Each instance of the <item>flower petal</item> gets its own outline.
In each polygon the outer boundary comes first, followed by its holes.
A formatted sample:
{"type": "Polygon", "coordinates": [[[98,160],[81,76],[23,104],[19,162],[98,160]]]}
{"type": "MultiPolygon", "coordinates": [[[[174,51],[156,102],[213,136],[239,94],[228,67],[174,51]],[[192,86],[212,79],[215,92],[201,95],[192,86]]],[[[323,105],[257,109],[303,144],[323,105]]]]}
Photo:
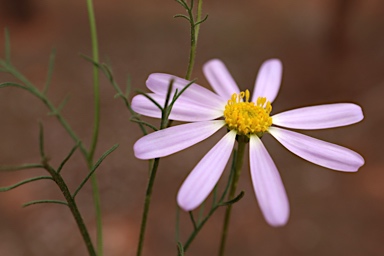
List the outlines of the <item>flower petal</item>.
{"type": "Polygon", "coordinates": [[[306,160],[319,165],[325,167],[335,170],[349,172],[356,172],[364,163],[364,158],[357,153],[347,148],[310,137],[302,134],[275,127],[270,127],[268,132],[272,135],[285,147],[293,153],[306,160]]]}
{"type": "Polygon", "coordinates": [[[178,193],[177,198],[178,205],[185,211],[191,211],[198,207],[208,196],[211,192],[221,176],[224,169],[230,157],[234,144],[236,136],[236,132],[230,131],[212,148],[196,166],[188,176],[182,185],[178,193]]]}
{"type": "Polygon", "coordinates": [[[363,113],[361,107],[355,104],[349,103],[337,103],[335,104],[329,104],[316,106],[312,106],[300,108],[283,112],[272,116],[273,124],[285,127],[297,129],[318,129],[338,127],[348,125],[359,122],[364,118],[363,113]]]}
{"type": "Polygon", "coordinates": [[[217,59],[214,59],[207,62],[203,67],[203,71],[205,76],[212,87],[216,93],[226,99],[230,99],[233,93],[237,93],[237,95],[240,91],[236,83],[226,67],[223,62],[217,59]]]}
{"type": "Polygon", "coordinates": [[[264,62],[260,68],[258,74],[255,85],[254,92],[252,97],[252,101],[256,101],[258,97],[266,97],[268,101],[272,103],[275,99],[278,93],[280,86],[282,75],[282,62],[278,59],[271,59],[264,62]]]}
{"type": "Polygon", "coordinates": [[[265,219],[271,226],[281,226],[287,223],[289,216],[289,202],[279,173],[271,157],[258,136],[254,135],[250,137],[250,167],[252,180],[257,199],[265,219]]]}
{"type": "MultiPolygon", "coordinates": [[[[207,106],[216,109],[220,109],[224,110],[224,106],[226,105],[228,98],[222,98],[218,95],[207,89],[197,84],[193,83],[182,93],[182,97],[184,97],[192,102],[196,104],[201,105],[207,106]]],[[[154,73],[149,76],[146,82],[147,87],[152,91],[160,95],[166,95],[170,84],[171,80],[174,80],[172,93],[175,93],[176,89],[180,92],[184,87],[191,83],[191,82],[181,78],[172,75],[160,73],[154,73]]]]}
{"type": "MultiPolygon", "coordinates": [[[[206,106],[197,105],[185,100],[181,97],[175,101],[168,119],[173,120],[191,122],[200,121],[213,120],[223,115],[222,111],[206,107],[206,106]]],[[[146,97],[142,95],[136,95],[132,100],[131,106],[133,110],[139,114],[143,115],[157,118],[161,118],[161,112],[159,108],[152,102],[146,97]]],[[[164,106],[165,102],[165,97],[154,93],[149,93],[148,95],[157,102],[160,106],[164,106]]]]}
{"type": "Polygon", "coordinates": [[[191,123],[170,127],[163,130],[160,130],[147,135],[138,140],[134,145],[134,152],[136,157],[140,159],[152,159],[166,156],[182,150],[191,146],[207,138],[213,134],[226,124],[223,120],[217,120],[215,121],[204,121],[195,123],[191,123]]]}

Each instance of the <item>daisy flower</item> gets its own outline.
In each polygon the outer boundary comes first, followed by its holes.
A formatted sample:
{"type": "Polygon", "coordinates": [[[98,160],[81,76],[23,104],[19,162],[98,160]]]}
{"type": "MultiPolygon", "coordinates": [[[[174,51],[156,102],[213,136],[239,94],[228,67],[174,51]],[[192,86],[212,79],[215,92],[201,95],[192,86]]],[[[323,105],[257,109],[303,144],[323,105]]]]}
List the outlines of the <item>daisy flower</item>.
{"type": "MultiPolygon", "coordinates": [[[[151,159],[167,156],[189,147],[209,137],[222,128],[228,131],[223,137],[203,158],[194,168],[183,183],[177,195],[177,201],[180,207],[186,211],[194,210],[207,198],[220,178],[233,150],[237,136],[245,136],[249,139],[250,171],[254,190],[261,210],[266,221],[273,226],[280,226],[286,224],[289,216],[289,202],[280,175],[270,155],[261,141],[261,137],[265,134],[270,134],[291,152],[308,161],[333,170],[348,172],[356,172],[364,163],[364,159],[357,153],[347,148],[313,138],[284,128],[311,130],[338,127],[352,124],[363,120],[363,114],[361,109],[358,105],[350,103],[329,104],[305,107],[270,115],[272,110],[272,104],[278,93],[282,75],[282,63],[277,59],[271,59],[264,62],[260,68],[252,96],[248,90],[241,92],[224,64],[219,59],[213,59],[204,65],[203,70],[206,77],[215,93],[201,86],[194,83],[176,100],[168,119],[189,122],[154,132],[139,139],[134,146],[135,156],[140,159],[151,159]]],[[[156,73],[150,75],[146,83],[147,87],[153,92],[148,95],[161,105],[164,105],[169,83],[173,80],[173,92],[181,90],[191,82],[169,74],[156,73]]],[[[132,101],[132,107],[137,113],[152,117],[161,118],[161,112],[152,102],[142,95],[136,95],[132,101]]]]}

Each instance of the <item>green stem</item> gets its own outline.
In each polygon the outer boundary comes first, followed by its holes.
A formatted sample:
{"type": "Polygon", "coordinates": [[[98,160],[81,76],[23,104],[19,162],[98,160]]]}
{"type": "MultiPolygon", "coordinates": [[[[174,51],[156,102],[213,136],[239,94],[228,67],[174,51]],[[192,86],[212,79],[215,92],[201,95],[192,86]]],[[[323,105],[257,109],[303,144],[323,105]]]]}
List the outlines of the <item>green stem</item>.
{"type": "MultiPolygon", "coordinates": [[[[93,133],[92,140],[87,160],[89,169],[91,169],[93,165],[93,157],[95,152],[98,139],[100,119],[100,96],[99,75],[99,71],[98,67],[94,64],[93,69],[94,98],[94,120],[93,133]]],[[[96,215],[97,231],[97,247],[98,255],[101,256],[103,255],[103,247],[102,224],[102,218],[101,213],[100,198],[97,180],[95,173],[91,176],[91,180],[93,195],[94,203],[96,215]]],[[[93,61],[97,63],[99,62],[98,49],[98,45],[96,25],[93,4],[93,0],[87,0],[87,5],[89,20],[91,36],[92,46],[92,55],[93,61]]]]}
{"type": "Polygon", "coordinates": [[[45,168],[50,174],[55,182],[58,186],[63,194],[67,202],[68,207],[69,207],[74,218],[78,226],[89,253],[90,256],[97,256],[96,252],[93,246],[91,239],[84,222],[80,213],[78,209],[77,205],[61,175],[55,171],[52,167],[47,164],[44,164],[45,168]]]}
{"type": "MultiPolygon", "coordinates": [[[[186,76],[185,75],[186,80],[190,80],[194,65],[195,61],[197,44],[199,31],[200,24],[196,24],[194,20],[193,19],[193,14],[191,9],[189,9],[189,15],[192,20],[191,21],[191,34],[190,36],[191,44],[189,56],[189,61],[186,76]]],[[[200,21],[202,12],[202,0],[198,0],[198,7],[196,19],[197,22],[200,21]]]]}
{"type": "Polygon", "coordinates": [[[95,214],[97,227],[97,245],[98,255],[101,256],[103,255],[103,243],[102,224],[101,203],[100,197],[99,188],[96,176],[95,174],[92,174],[91,178],[91,182],[93,197],[95,210],[95,214]]]}
{"type": "MultiPolygon", "coordinates": [[[[245,148],[245,146],[247,142],[245,137],[244,136],[240,136],[238,137],[238,141],[237,158],[235,164],[235,172],[232,179],[230,190],[228,197],[228,200],[232,200],[234,198],[243,163],[243,159],[245,148]]],[[[225,216],[222,234],[221,239],[219,254],[217,255],[222,256],[224,255],[226,241],[231,213],[232,207],[233,204],[231,204],[227,206],[225,216]]]]}
{"type": "Polygon", "coordinates": [[[81,151],[85,158],[87,158],[88,153],[86,149],[76,134],[66,120],[61,114],[59,109],[55,107],[51,101],[41,92],[25,77],[17,70],[12,66],[7,66],[7,72],[8,72],[21,81],[25,84],[29,91],[43,102],[49,110],[51,114],[55,116],[62,125],[67,132],[74,141],[76,143],[80,143],[79,147],[81,151]]]}
{"type": "Polygon", "coordinates": [[[7,65],[9,66],[6,66],[6,71],[19,80],[25,85],[29,92],[30,92],[42,101],[46,106],[49,110],[51,115],[54,115],[62,125],[67,132],[70,136],[75,142],[80,144],[79,147],[81,151],[85,158],[87,158],[88,153],[86,149],[76,134],[72,129],[64,117],[60,114],[60,109],[55,107],[54,105],[43,92],[41,92],[23,75],[15,68],[11,65],[7,65]]]}
{"type": "MultiPolygon", "coordinates": [[[[137,251],[137,256],[141,256],[142,252],[145,232],[147,220],[151,198],[153,186],[155,179],[160,159],[156,158],[154,161],[150,175],[146,193],[141,225],[140,232],[139,241],[137,251]]],[[[199,30],[199,23],[197,26],[195,22],[194,23],[192,9],[188,9],[189,15],[191,19],[191,44],[189,60],[187,71],[185,78],[190,81],[190,79],[193,68],[195,60],[197,43],[197,39],[199,30]]],[[[170,125],[168,118],[169,113],[167,108],[173,82],[172,81],[168,89],[167,97],[167,101],[162,112],[162,116],[161,125],[160,129],[164,129],[170,125]]],[[[202,0],[199,0],[197,15],[197,21],[200,21],[201,16],[202,4],[202,0]]],[[[168,110],[171,111],[171,109],[168,110]]]]}
{"type": "MultiPolygon", "coordinates": [[[[94,94],[94,106],[95,110],[94,117],[94,127],[92,141],[89,152],[89,159],[93,159],[94,154],[96,147],[98,139],[98,135],[100,119],[100,99],[99,76],[99,68],[95,65],[93,65],[93,72],[94,94]]],[[[89,19],[91,36],[92,46],[92,55],[93,61],[97,63],[99,62],[98,47],[96,24],[93,5],[93,0],[87,0],[87,4],[89,19]]]]}
{"type": "Polygon", "coordinates": [[[140,232],[139,241],[137,251],[137,256],[140,256],[142,253],[144,238],[147,220],[151,198],[154,183],[159,163],[160,158],[156,158],[154,161],[150,175],[147,188],[145,199],[141,225],[140,232]]]}
{"type": "Polygon", "coordinates": [[[184,247],[184,251],[187,251],[192,242],[203,227],[205,224],[213,214],[220,206],[220,204],[217,204],[212,208],[211,209],[206,217],[200,221],[198,225],[197,225],[192,233],[186,242],[185,241],[184,247]]]}
{"type": "MultiPolygon", "coordinates": [[[[199,0],[198,3],[197,13],[196,20],[199,21],[201,20],[202,12],[202,5],[203,1],[201,0],[199,0]]],[[[200,28],[200,24],[196,25],[196,29],[195,38],[197,44],[197,42],[200,28]]]]}

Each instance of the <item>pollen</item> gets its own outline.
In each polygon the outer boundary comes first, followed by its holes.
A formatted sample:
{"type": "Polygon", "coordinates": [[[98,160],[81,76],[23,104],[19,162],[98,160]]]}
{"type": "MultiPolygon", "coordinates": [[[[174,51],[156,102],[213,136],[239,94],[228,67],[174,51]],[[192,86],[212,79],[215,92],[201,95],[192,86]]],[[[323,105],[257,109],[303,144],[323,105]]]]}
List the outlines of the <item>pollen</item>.
{"type": "Polygon", "coordinates": [[[256,134],[260,136],[267,131],[272,124],[272,118],[270,117],[270,113],[272,109],[271,103],[264,97],[259,97],[256,102],[249,102],[250,94],[248,90],[244,92],[240,92],[239,94],[234,93],[228,101],[227,105],[225,106],[224,115],[225,121],[228,129],[236,131],[238,135],[244,135],[248,136],[252,134],[256,134]]]}

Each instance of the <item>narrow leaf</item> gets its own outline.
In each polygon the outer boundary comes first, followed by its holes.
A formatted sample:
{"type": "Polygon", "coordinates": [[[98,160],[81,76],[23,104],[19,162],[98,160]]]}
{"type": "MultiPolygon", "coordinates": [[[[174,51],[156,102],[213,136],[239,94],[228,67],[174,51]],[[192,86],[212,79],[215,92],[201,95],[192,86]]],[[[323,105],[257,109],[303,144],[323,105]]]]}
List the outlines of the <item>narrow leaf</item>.
{"type": "Polygon", "coordinates": [[[57,173],[61,173],[60,172],[66,163],[74,153],[79,146],[80,146],[80,142],[78,142],[71,150],[64,160],[62,161],[57,170],[57,173]]]}
{"type": "Polygon", "coordinates": [[[92,175],[95,172],[99,166],[107,156],[113,152],[119,145],[117,144],[115,144],[112,148],[106,151],[99,159],[93,167],[87,176],[82,182],[76,190],[73,195],[73,197],[74,199],[77,194],[82,188],[92,175]]]}
{"type": "Polygon", "coordinates": [[[47,115],[52,115],[54,116],[60,114],[60,113],[68,101],[70,97],[70,95],[67,95],[60,104],[54,111],[55,112],[51,112],[47,115]]]}
{"type": "Polygon", "coordinates": [[[223,201],[225,197],[229,190],[231,184],[232,178],[235,172],[236,172],[236,168],[237,150],[235,149],[234,148],[233,153],[232,160],[231,169],[227,184],[223,193],[220,198],[219,202],[223,201]]]}
{"type": "Polygon", "coordinates": [[[177,14],[172,17],[174,18],[183,18],[187,20],[189,22],[191,22],[190,18],[185,15],[181,14],[177,14]]]}
{"type": "Polygon", "coordinates": [[[0,86],[0,88],[9,87],[15,87],[23,89],[30,91],[28,87],[15,83],[11,82],[4,82],[6,83],[1,83],[0,86]]]}
{"type": "Polygon", "coordinates": [[[173,106],[173,105],[176,101],[185,91],[186,90],[197,80],[195,79],[191,81],[189,81],[191,82],[187,84],[180,92],[175,94],[176,95],[173,99],[170,105],[173,106]]]}
{"type": "Polygon", "coordinates": [[[145,93],[141,91],[137,91],[137,93],[142,95],[147,98],[153,103],[162,111],[163,111],[163,110],[162,106],[159,105],[161,104],[159,104],[153,99],[145,93]]]}
{"type": "Polygon", "coordinates": [[[40,121],[39,124],[39,145],[40,155],[43,160],[45,159],[44,146],[44,132],[43,125],[40,121]]]}
{"type": "Polygon", "coordinates": [[[101,67],[100,63],[94,60],[90,57],[84,54],[80,54],[81,57],[87,61],[90,62],[98,68],[102,68],[101,67]]]}
{"type": "Polygon", "coordinates": [[[200,206],[199,212],[198,215],[198,219],[197,223],[200,224],[202,219],[203,219],[203,214],[204,214],[206,199],[200,206]]]}
{"type": "Polygon", "coordinates": [[[193,212],[191,211],[187,212],[189,213],[190,218],[193,225],[195,231],[197,229],[197,225],[193,215],[193,212]]]}
{"type": "Polygon", "coordinates": [[[143,121],[136,116],[132,116],[130,119],[130,121],[138,123],[146,126],[150,128],[155,131],[159,130],[154,126],[150,124],[147,122],[143,121]]]}
{"type": "Polygon", "coordinates": [[[13,185],[6,187],[0,187],[0,192],[3,192],[11,190],[20,186],[34,181],[48,179],[53,180],[52,177],[48,176],[37,176],[39,177],[30,178],[22,181],[13,185]]]}
{"type": "Polygon", "coordinates": [[[36,201],[31,201],[22,205],[22,207],[26,207],[32,205],[39,204],[50,203],[57,204],[66,205],[68,206],[67,202],[59,200],[34,200],[36,201]]]}
{"type": "Polygon", "coordinates": [[[236,197],[228,201],[221,203],[220,206],[227,206],[235,203],[239,201],[244,195],[245,194],[244,191],[241,191],[236,197]]]}
{"type": "Polygon", "coordinates": [[[14,166],[0,166],[0,170],[1,172],[16,171],[28,169],[40,168],[44,168],[45,167],[41,164],[22,164],[24,165],[14,166]]]}
{"type": "Polygon", "coordinates": [[[199,25],[204,22],[208,19],[208,15],[206,15],[203,19],[195,23],[195,26],[199,25]]]}

